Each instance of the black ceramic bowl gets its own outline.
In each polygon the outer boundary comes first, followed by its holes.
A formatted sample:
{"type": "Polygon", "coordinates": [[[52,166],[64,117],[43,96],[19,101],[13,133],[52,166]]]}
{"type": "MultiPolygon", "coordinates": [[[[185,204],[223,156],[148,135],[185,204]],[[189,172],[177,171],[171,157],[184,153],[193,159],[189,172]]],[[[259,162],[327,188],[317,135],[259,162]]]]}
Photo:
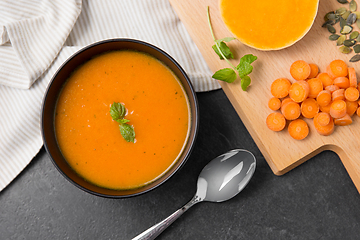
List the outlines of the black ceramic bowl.
{"type": "Polygon", "coordinates": [[[193,148],[198,128],[198,104],[196,96],[190,81],[184,70],[181,67],[172,57],[160,49],[150,44],[141,41],[130,39],[111,39],[98,42],[90,45],[80,50],[68,59],[59,69],[53,77],[49,85],[44,97],[42,109],[42,118],[41,120],[42,134],[44,145],[51,158],[53,163],[63,176],[76,186],[85,191],[98,196],[116,198],[120,198],[134,196],[150,191],[163,183],[182,167],[188,158],[193,148]],[[134,50],[146,53],[156,58],[169,67],[175,74],[183,85],[189,99],[191,115],[191,124],[189,137],[186,145],[180,157],[166,173],[153,182],[140,188],[128,190],[113,190],[100,187],[88,182],[78,175],[68,164],[62,154],[58,146],[55,134],[54,120],[56,103],[60,92],[64,84],[74,70],[81,65],[98,54],[114,50],[134,50]]]}

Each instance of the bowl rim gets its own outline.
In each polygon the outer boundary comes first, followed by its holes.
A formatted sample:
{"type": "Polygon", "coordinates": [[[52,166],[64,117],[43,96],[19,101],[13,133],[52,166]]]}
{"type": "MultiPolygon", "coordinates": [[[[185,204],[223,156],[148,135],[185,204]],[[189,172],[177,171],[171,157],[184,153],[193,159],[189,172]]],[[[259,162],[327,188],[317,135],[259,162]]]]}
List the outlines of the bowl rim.
{"type": "Polygon", "coordinates": [[[42,100],[40,124],[43,143],[44,147],[56,169],[60,172],[62,176],[75,186],[86,192],[96,196],[100,196],[100,197],[117,199],[133,197],[149,192],[162,185],[166,182],[184,166],[192,152],[197,138],[199,127],[199,109],[197,96],[190,79],[185,71],[177,61],[166,52],[158,47],[145,41],[129,38],[112,38],[98,41],[85,46],[75,52],[66,59],[56,71],[51,78],[50,82],[48,84],[42,100]],[[44,117],[45,106],[49,91],[58,75],[61,71],[72,59],[91,48],[104,44],[111,43],[113,42],[130,42],[146,46],[158,52],[172,62],[181,73],[185,79],[190,91],[187,95],[191,95],[194,100],[194,106],[190,108],[193,109],[195,114],[191,117],[196,119],[192,124],[194,129],[194,133],[189,135],[188,139],[186,140],[189,147],[188,151],[184,155],[183,159],[175,169],[171,171],[169,175],[161,181],[153,186],[144,190],[132,194],[124,195],[113,195],[96,192],[89,189],[77,183],[64,172],[51,155],[45,135],[44,121],[44,117]]]}

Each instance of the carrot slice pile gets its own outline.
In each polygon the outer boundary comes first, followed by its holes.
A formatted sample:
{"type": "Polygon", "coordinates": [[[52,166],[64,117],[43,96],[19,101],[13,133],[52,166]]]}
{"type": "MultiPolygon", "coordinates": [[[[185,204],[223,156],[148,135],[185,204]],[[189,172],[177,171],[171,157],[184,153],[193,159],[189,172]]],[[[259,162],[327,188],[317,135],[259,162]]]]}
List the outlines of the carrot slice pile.
{"type": "Polygon", "coordinates": [[[301,103],[301,111],[302,115],[306,118],[313,118],[319,111],[319,106],[316,100],[311,98],[309,98],[305,100],[301,103]]]}
{"type": "Polygon", "coordinates": [[[332,100],[332,95],[330,91],[328,90],[322,90],[317,96],[316,100],[319,106],[326,106],[330,104],[332,100]]]}
{"type": "Polygon", "coordinates": [[[270,99],[268,103],[268,107],[272,110],[276,111],[276,110],[280,109],[281,105],[281,102],[279,98],[274,97],[270,99]]]}
{"type": "Polygon", "coordinates": [[[292,77],[296,80],[303,80],[307,79],[310,75],[311,71],[311,69],[310,65],[306,62],[302,60],[296,60],[290,67],[290,73],[292,77]]]}
{"type": "Polygon", "coordinates": [[[290,122],[289,126],[288,127],[288,131],[290,135],[290,136],[297,140],[301,140],[308,136],[309,132],[309,128],[307,124],[304,120],[300,119],[296,119],[296,120],[290,122]]]}
{"type": "Polygon", "coordinates": [[[324,87],[326,87],[332,85],[333,85],[333,79],[326,73],[320,73],[317,75],[318,76],[316,77],[322,81],[324,87]]]}
{"type": "Polygon", "coordinates": [[[326,68],[326,72],[319,72],[319,67],[313,63],[309,64],[303,60],[295,61],[290,67],[290,73],[294,80],[292,84],[289,79],[283,78],[276,79],[271,86],[271,94],[273,95],[268,104],[270,109],[276,111],[281,111],[269,114],[266,120],[268,128],[274,131],[280,131],[284,129],[286,125],[286,120],[290,122],[287,128],[291,137],[297,140],[301,140],[307,137],[309,133],[308,123],[301,118],[313,119],[312,121],[316,130],[320,135],[327,136],[333,133],[336,126],[345,126],[353,123],[352,116],[356,113],[360,118],[360,82],[358,83],[355,69],[347,66],[343,60],[338,59],[331,62],[326,68]]]}
{"type": "Polygon", "coordinates": [[[331,117],[329,113],[324,112],[320,112],[318,113],[313,117],[315,118],[316,116],[318,124],[322,126],[325,126],[329,124],[331,119],[331,117]]]}
{"type": "Polygon", "coordinates": [[[287,96],[288,95],[291,84],[291,83],[288,79],[284,78],[279,78],[274,81],[271,86],[271,92],[274,97],[278,98],[282,98],[287,96]]]}
{"type": "Polygon", "coordinates": [[[314,78],[318,75],[319,71],[319,69],[317,65],[313,63],[310,63],[309,65],[311,70],[310,71],[310,76],[309,74],[308,78],[314,78]]]}
{"type": "Polygon", "coordinates": [[[353,87],[350,87],[346,89],[344,93],[345,98],[350,101],[354,101],[358,100],[359,96],[359,92],[357,88],[353,87]]]}
{"type": "Polygon", "coordinates": [[[348,74],[348,68],[346,64],[343,60],[334,60],[327,66],[326,71],[329,76],[334,79],[337,77],[346,77],[348,74]]]}
{"type": "Polygon", "coordinates": [[[268,128],[274,131],[280,131],[284,129],[286,124],[286,121],[284,117],[281,113],[275,112],[270,114],[269,114],[266,120],[266,125],[267,123],[268,128]]]}
{"type": "Polygon", "coordinates": [[[304,80],[300,80],[292,84],[289,90],[289,95],[292,100],[299,103],[303,101],[308,97],[310,90],[309,84],[305,81],[304,80]]]}

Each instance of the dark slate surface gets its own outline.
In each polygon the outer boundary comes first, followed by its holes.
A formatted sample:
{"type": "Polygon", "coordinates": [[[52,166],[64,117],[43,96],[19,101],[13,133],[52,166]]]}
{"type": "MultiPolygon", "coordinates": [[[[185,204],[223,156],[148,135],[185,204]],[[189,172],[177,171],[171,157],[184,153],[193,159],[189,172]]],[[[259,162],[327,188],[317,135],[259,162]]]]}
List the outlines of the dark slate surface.
{"type": "Polygon", "coordinates": [[[290,172],[280,177],[274,175],[222,90],[198,94],[200,109],[200,130],[193,153],[184,167],[166,183],[149,193],[133,198],[117,200],[97,197],[81,191],[62,177],[55,168],[43,148],[24,171],[5,189],[0,194],[0,239],[130,239],[169,215],[190,200],[196,190],[197,176],[205,165],[213,158],[233,148],[243,148],[252,151],[257,159],[257,169],[249,185],[235,198],[223,203],[200,203],[192,208],[160,235],[157,239],[277,239],[360,239],[360,196],[337,155],[329,151],[321,153],[290,172]]]}

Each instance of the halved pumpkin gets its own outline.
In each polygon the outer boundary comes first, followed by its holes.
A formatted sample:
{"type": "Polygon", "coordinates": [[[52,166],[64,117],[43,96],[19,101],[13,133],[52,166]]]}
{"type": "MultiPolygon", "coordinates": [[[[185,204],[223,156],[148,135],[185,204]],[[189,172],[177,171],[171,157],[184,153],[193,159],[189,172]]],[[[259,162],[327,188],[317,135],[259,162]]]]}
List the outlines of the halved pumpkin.
{"type": "Polygon", "coordinates": [[[239,40],[243,43],[251,47],[261,50],[276,50],[285,48],[291,46],[305,36],[310,29],[315,19],[318,8],[319,0],[220,0],[220,10],[223,21],[227,27],[234,35],[239,40]]]}

